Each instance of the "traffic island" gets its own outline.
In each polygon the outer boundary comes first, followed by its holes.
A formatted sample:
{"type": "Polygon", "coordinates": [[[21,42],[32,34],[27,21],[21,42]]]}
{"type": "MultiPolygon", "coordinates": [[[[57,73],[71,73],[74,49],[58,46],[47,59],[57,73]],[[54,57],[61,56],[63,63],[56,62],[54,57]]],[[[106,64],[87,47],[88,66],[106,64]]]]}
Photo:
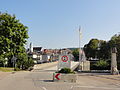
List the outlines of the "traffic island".
{"type": "Polygon", "coordinates": [[[65,82],[72,83],[76,83],[77,79],[77,75],[72,71],[70,71],[72,70],[68,68],[64,68],[59,71],[54,73],[53,74],[53,81],[56,82],[65,82]]]}
{"type": "Polygon", "coordinates": [[[76,83],[77,79],[77,75],[75,74],[67,74],[57,73],[53,73],[53,81],[56,82],[65,82],[72,83],[76,83]]]}

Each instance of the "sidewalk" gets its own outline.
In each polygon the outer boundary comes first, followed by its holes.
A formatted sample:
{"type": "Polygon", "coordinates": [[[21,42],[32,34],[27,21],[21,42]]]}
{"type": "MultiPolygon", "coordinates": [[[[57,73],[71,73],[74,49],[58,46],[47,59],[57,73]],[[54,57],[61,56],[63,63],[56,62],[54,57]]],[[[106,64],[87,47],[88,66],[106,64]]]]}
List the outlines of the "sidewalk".
{"type": "Polygon", "coordinates": [[[99,77],[112,80],[119,81],[120,81],[120,75],[100,75],[96,76],[99,77]]]}
{"type": "Polygon", "coordinates": [[[111,80],[120,81],[120,74],[118,75],[112,75],[109,73],[79,73],[78,76],[93,76],[97,77],[111,80]]]}

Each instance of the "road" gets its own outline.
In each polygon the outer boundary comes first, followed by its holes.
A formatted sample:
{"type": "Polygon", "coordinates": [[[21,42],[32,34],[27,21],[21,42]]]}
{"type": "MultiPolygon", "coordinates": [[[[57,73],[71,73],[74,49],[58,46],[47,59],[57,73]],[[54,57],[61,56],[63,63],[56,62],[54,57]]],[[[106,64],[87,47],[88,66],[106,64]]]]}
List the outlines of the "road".
{"type": "Polygon", "coordinates": [[[109,75],[102,74],[104,75],[97,74],[79,73],[78,74],[78,79],[76,83],[69,83],[53,82],[52,79],[53,72],[55,71],[54,68],[56,67],[57,63],[58,62],[53,62],[55,63],[48,63],[37,65],[35,70],[31,71],[32,72],[27,71],[21,72],[17,72],[13,74],[6,75],[6,76],[0,79],[0,90],[120,90],[120,75],[115,76],[109,75]]]}

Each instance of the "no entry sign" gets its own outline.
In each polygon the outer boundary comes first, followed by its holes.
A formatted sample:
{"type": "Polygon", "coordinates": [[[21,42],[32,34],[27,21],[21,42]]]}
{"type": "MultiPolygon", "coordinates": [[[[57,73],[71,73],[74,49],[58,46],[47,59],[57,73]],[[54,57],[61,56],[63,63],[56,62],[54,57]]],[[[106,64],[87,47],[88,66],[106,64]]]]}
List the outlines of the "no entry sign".
{"type": "Polygon", "coordinates": [[[68,56],[62,56],[61,60],[64,62],[67,62],[68,60],[68,56]]]}

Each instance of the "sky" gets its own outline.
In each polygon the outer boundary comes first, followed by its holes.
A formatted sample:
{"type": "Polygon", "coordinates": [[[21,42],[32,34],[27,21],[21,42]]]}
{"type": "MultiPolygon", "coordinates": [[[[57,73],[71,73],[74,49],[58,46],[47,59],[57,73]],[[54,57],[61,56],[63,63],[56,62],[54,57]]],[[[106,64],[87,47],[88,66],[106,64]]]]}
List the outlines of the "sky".
{"type": "Polygon", "coordinates": [[[17,18],[22,23],[29,28],[28,32],[29,36],[28,42],[26,46],[27,47],[28,47],[30,42],[32,42],[34,47],[35,46],[41,46],[41,47],[50,49],[51,48],[55,49],[60,48],[69,48],[78,47],[79,45],[79,26],[81,26],[82,37],[81,40],[81,47],[82,47],[86,44],[93,38],[95,38],[108,41],[114,35],[119,33],[120,31],[120,0],[0,0],[0,11],[4,13],[5,12],[6,12],[12,15],[15,14],[17,18]]]}

